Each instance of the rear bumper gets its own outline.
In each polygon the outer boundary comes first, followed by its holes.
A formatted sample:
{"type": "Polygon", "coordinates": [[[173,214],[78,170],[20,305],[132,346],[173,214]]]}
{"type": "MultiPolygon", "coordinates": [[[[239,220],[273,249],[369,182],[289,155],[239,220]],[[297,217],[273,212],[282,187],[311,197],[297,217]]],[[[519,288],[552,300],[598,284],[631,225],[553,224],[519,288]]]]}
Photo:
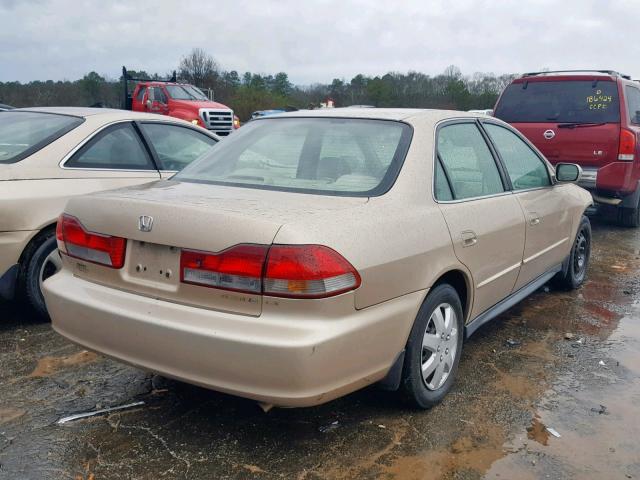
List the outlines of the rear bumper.
{"type": "Polygon", "coordinates": [[[348,294],[316,302],[334,302],[317,308],[300,308],[300,302],[289,309],[288,300],[272,302],[276,307],[265,306],[259,318],[202,309],[154,299],[98,285],[75,277],[67,269],[45,281],[44,294],[54,329],[74,342],[130,364],[193,384],[279,406],[303,407],[320,404],[356,390],[383,378],[404,346],[414,319],[426,292],[416,292],[358,311],[353,308],[353,294],[348,294]],[[349,314],[336,314],[342,310],[349,314]]]}

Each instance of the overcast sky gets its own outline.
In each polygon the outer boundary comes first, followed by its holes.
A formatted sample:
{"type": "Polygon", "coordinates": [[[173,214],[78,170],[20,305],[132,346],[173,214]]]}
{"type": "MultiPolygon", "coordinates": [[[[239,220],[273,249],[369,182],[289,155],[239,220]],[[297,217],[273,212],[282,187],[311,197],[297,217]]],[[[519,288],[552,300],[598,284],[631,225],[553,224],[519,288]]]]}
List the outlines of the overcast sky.
{"type": "Polygon", "coordinates": [[[442,1],[416,0],[389,1],[369,0],[302,0],[144,1],[0,0],[0,81],[13,81],[76,79],[93,70],[108,77],[118,78],[122,64],[132,69],[164,73],[176,68],[181,58],[194,47],[202,47],[214,57],[223,69],[261,73],[287,72],[294,83],[330,82],[335,77],[349,79],[358,73],[371,74],[413,70],[433,74],[441,73],[450,63],[456,65],[466,74],[476,72],[513,73],[541,69],[612,68],[640,79],[640,0],[522,0],[515,2],[458,0],[442,1]]]}

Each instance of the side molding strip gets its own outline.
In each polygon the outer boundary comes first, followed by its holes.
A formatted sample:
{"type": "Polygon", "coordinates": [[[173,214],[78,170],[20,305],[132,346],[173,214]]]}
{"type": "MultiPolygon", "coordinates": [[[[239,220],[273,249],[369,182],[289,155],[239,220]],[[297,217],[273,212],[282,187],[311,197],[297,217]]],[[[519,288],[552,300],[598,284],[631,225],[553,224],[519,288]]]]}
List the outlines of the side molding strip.
{"type": "Polygon", "coordinates": [[[559,264],[510,295],[495,305],[479,315],[465,326],[465,339],[469,338],[480,327],[532,294],[550,280],[554,275],[562,270],[562,264],[559,264]]]}

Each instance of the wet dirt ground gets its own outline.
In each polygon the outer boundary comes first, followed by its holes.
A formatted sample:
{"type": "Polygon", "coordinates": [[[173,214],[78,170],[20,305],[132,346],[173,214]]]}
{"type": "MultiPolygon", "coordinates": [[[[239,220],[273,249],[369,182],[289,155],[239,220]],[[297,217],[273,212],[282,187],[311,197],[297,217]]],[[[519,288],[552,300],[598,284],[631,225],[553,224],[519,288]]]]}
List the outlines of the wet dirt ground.
{"type": "Polygon", "coordinates": [[[0,479],[141,479],[224,478],[349,479],[356,478],[449,479],[640,479],[640,232],[600,223],[594,218],[594,242],[588,282],[576,292],[540,291],[476,334],[465,345],[456,386],[440,406],[425,412],[410,410],[392,394],[372,387],[319,407],[293,410],[275,409],[265,414],[252,402],[166,380],[80,349],[53,332],[49,324],[31,317],[26,309],[0,304],[0,479]],[[56,421],[65,415],[143,400],[146,404],[119,412],[57,425],[56,421]]]}

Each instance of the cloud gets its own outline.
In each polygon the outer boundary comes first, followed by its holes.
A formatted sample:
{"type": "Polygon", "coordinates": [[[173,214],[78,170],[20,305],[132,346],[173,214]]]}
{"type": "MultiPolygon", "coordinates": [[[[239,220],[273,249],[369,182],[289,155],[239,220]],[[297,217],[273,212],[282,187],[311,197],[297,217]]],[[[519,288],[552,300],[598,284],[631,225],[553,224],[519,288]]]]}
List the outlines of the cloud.
{"type": "Polygon", "coordinates": [[[224,69],[265,73],[285,71],[295,83],[327,82],[336,77],[349,79],[358,73],[372,74],[413,70],[434,74],[455,63],[465,74],[477,71],[503,73],[530,71],[546,67],[560,69],[583,68],[612,68],[640,77],[640,44],[633,39],[640,21],[640,10],[634,0],[595,1],[522,0],[517,2],[405,0],[401,2],[375,2],[360,0],[277,0],[218,2],[156,0],[152,2],[43,0],[28,2],[0,0],[0,81],[47,79],[77,79],[92,70],[113,78],[118,78],[121,66],[165,74],[177,67],[181,57],[195,47],[200,47],[212,54],[224,69]]]}

